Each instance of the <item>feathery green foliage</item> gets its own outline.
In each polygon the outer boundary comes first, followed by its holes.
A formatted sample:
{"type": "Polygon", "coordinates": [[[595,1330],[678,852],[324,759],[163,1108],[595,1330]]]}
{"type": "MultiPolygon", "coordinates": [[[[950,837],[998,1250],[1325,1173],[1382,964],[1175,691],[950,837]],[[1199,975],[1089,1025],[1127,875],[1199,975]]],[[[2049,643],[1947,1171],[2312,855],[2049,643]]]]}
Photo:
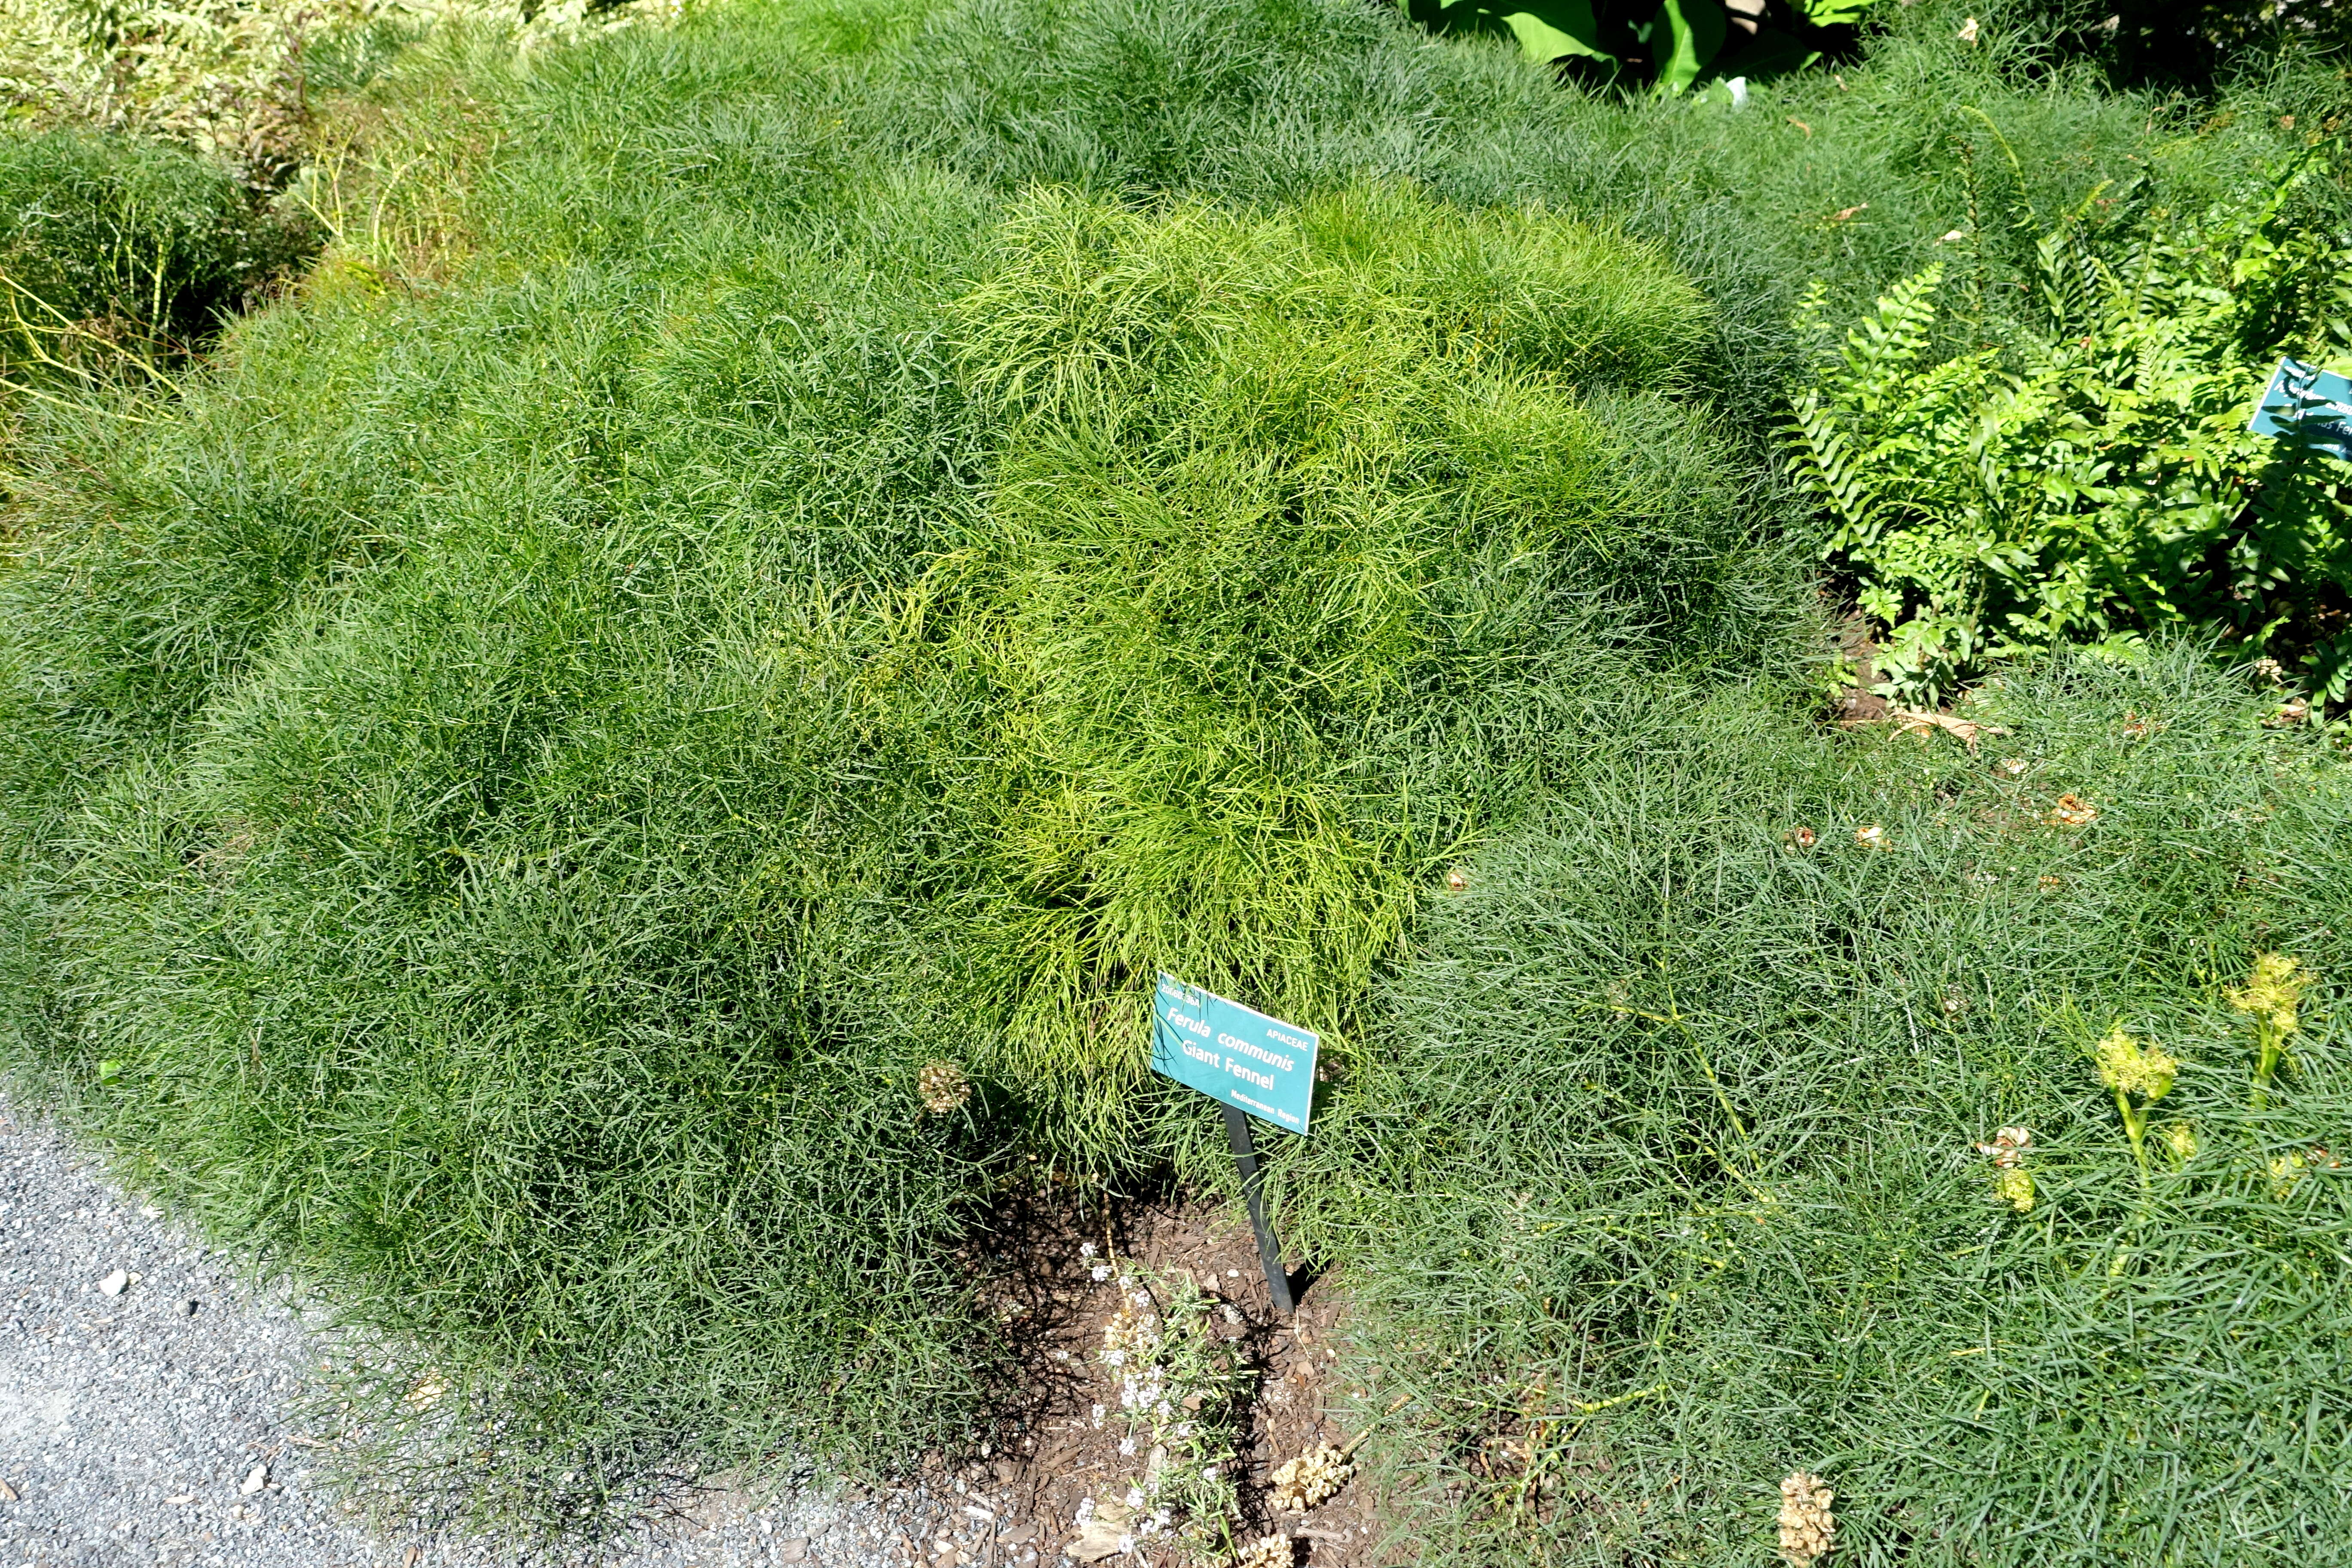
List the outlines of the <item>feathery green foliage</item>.
{"type": "Polygon", "coordinates": [[[506,196],[509,242],[470,287],[427,306],[342,285],[255,322],[170,421],[113,442],[60,425],[49,437],[105,463],[109,485],[56,489],[0,587],[27,637],[7,669],[7,718],[39,742],[12,752],[19,1020],[60,1066],[118,1062],[86,1104],[169,1187],[436,1352],[440,1377],[502,1413],[487,1486],[520,1498],[561,1455],[570,1512],[688,1435],[707,1452],[908,1451],[973,1418],[992,1371],[957,1237],[1024,1150],[1132,1173],[1197,1139],[1191,1103],[1140,1081],[1131,976],[1160,956],[1343,1024],[1399,940],[1415,878],[1524,797],[1575,730],[1560,685],[1620,686],[1659,659],[1745,659],[1795,612],[1705,451],[1706,414],[1682,405],[1707,311],[1654,250],[1542,213],[1470,217],[1406,190],[1372,186],[1264,220],[1190,208],[1147,216],[1050,192],[1012,206],[845,152],[736,180],[730,148],[803,146],[841,116],[839,78],[789,58],[750,68],[719,39],[688,66],[646,46],[541,66],[530,90],[559,109],[589,89],[630,103],[631,168],[561,124],[527,153],[550,178],[506,196]],[[914,1078],[934,1056],[964,1063],[979,1089],[968,1111],[926,1116],[914,1078]],[[571,221],[582,187],[607,193],[596,228],[571,221]],[[863,267],[836,265],[846,216],[863,267]]]}
{"type": "Polygon", "coordinates": [[[2340,1425],[2347,1188],[2314,1144],[2336,1148],[2352,1083],[2338,1048],[2305,1049],[2294,1092],[2249,1109],[2258,1055],[2229,997],[2264,944],[2284,937],[2326,969],[2343,963],[2352,773],[2311,737],[2262,729],[2252,705],[2186,649],[2131,667],[2060,663],[2010,676],[1964,712],[2012,729],[1998,745],[2030,765],[2017,777],[1952,743],[1897,737],[1832,751],[1766,705],[1668,691],[1632,710],[1572,787],[1475,862],[1466,891],[1435,900],[1373,1026],[1390,1047],[1366,1091],[1320,1127],[1293,1197],[1381,1324],[1376,1351],[1392,1388],[1416,1392],[1409,1436],[1378,1440],[1441,1532],[1427,1556],[1472,1563],[1760,1562],[1769,1554],[1779,1478],[1801,1468],[1835,1478],[1840,1553],[1867,1563],[2287,1563],[2352,1533],[2340,1425]],[[2179,1065],[2148,1145],[2148,1184],[2092,1051],[2114,1019],[2179,1065]],[[2031,1208],[2013,1210],[1985,1145],[2004,1124],[2030,1130],[2031,1208]],[[2051,826],[2050,802],[2075,791],[2097,807],[2088,827],[2051,826]]]}
{"type": "MultiPolygon", "coordinates": [[[[1223,1179],[1215,1116],[1142,1075],[1136,1004],[1160,964],[1329,1028],[1343,1071],[1314,1142],[1276,1151],[1286,1215],[1361,1302],[1360,1385],[1423,1394],[1387,1432],[1408,1525],[1474,1561],[1753,1560],[1789,1467],[1831,1475],[1858,1560],[2304,1562],[2347,1536],[2333,1411],[2337,1185],[2309,1148],[2342,1114],[2316,1019],[2256,1111],[2246,1029],[2221,1000],[2259,947],[2345,973],[2335,763],[2192,653],[2019,677],[1995,712],[2038,770],[2007,782],[1945,748],[1819,733],[1805,713],[1818,638],[1804,530],[1769,467],[1796,291],[1814,277],[1851,313],[2009,186],[2046,208],[2138,162],[2179,204],[2220,200],[2327,87],[2294,71],[2245,85],[2230,125],[2036,65],[1991,10],[1974,49],[1924,0],[1848,79],[1757,87],[1749,107],[1603,101],[1343,0],[975,0],[959,6],[747,5],[518,61],[510,46],[397,67],[464,149],[337,205],[335,247],[301,295],[244,322],[177,403],[31,415],[0,593],[0,983],[11,1059],[220,1235],[298,1271],[385,1343],[350,1384],[374,1481],[415,1506],[609,1523],[652,1468],[812,1456],[875,1468],[978,1432],[1004,1348],[975,1304],[979,1226],[1008,1176],[1223,1179]],[[2125,1021],[2184,1062],[2163,1111],[2197,1120],[2199,1154],[2140,1178],[2073,1018],[2125,1021]],[[2030,1122],[2039,1199],[2020,1215],[1969,1142],[2030,1122]],[[1468,1462],[1534,1414],[1541,1465],[1590,1504],[1468,1462]],[[405,203],[464,231],[406,274],[405,203]],[[917,1089],[934,1059],[968,1074],[971,1098],[934,1113],[917,1089]],[[2098,802],[2080,836],[2040,826],[2054,788],[2098,802]],[[2125,709],[2166,727],[2126,746],[2125,709]]],[[[2032,264],[2031,238],[1983,229],[1966,259],[1994,301],[2032,264]]]]}
{"type": "Polygon", "coordinates": [[[1012,419],[985,534],[930,568],[916,610],[949,660],[988,679],[987,771],[953,793],[980,804],[995,886],[971,920],[992,1022],[976,1047],[1045,1100],[1130,1099],[1140,1069],[1148,976],[1169,967],[1330,1032],[1344,1058],[1357,1005],[1404,930],[1413,887],[1536,787],[1559,741],[1541,723],[1548,687],[1591,660],[1591,642],[1700,648],[1727,639],[1752,562],[1705,477],[1659,468],[1623,429],[1706,427],[1673,401],[1706,331],[1703,302],[1652,253],[1543,213],[1471,217],[1394,187],[1328,197],[1269,223],[1190,208],[1149,216],[1052,192],[1016,204],[997,235],[1003,264],[955,306],[966,373],[1012,419]]]}
{"type": "Polygon", "coordinates": [[[217,328],[226,314],[304,248],[301,229],[259,208],[225,171],[196,155],[164,143],[82,131],[28,132],[13,128],[0,136],[0,287],[8,298],[0,363],[82,359],[99,342],[170,351],[217,328]]]}

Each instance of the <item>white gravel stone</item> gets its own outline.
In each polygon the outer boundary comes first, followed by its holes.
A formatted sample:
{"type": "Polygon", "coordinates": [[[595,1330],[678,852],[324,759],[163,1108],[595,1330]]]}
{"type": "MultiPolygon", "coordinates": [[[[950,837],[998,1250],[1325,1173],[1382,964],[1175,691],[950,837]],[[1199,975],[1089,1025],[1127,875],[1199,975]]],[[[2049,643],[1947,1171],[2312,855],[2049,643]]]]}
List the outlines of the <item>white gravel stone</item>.
{"type": "MultiPolygon", "coordinates": [[[[208,1253],[149,1205],[113,1189],[94,1160],[0,1094],[0,1568],[516,1568],[516,1551],[467,1541],[372,1538],[343,1515],[338,1500],[310,1484],[308,1435],[290,1426],[290,1405],[324,1352],[283,1293],[244,1285],[231,1261],[208,1253]]],[[[630,1539],[568,1555],[533,1554],[533,1568],[911,1568],[914,1544],[949,1527],[951,1503],[914,1486],[874,1494],[814,1489],[772,1497],[716,1489],[666,1500],[630,1539]]]]}

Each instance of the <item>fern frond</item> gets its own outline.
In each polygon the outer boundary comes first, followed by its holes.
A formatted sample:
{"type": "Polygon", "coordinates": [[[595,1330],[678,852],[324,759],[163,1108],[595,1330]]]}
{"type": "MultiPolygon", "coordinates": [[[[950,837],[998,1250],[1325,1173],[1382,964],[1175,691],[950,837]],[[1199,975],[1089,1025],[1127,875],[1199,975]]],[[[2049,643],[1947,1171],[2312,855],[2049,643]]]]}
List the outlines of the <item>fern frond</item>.
{"type": "Polygon", "coordinates": [[[1816,392],[1808,388],[1794,398],[1787,435],[1791,476],[1800,491],[1824,502],[1841,524],[1831,541],[1830,549],[1843,549],[1870,536],[1873,523],[1883,506],[1855,457],[1851,439],[1816,392]]]}
{"type": "Polygon", "coordinates": [[[2051,331],[2067,337],[2086,331],[2097,311],[2102,293],[2098,258],[2079,228],[2070,223],[2042,237],[2035,246],[2036,294],[2047,315],[2051,331]]]}
{"type": "Polygon", "coordinates": [[[1842,365],[1832,376],[1825,377],[1833,402],[1864,416],[1899,405],[1903,384],[1928,349],[1938,310],[1937,299],[1943,277],[1943,267],[1938,262],[1895,284],[1848,335],[1842,365]]]}

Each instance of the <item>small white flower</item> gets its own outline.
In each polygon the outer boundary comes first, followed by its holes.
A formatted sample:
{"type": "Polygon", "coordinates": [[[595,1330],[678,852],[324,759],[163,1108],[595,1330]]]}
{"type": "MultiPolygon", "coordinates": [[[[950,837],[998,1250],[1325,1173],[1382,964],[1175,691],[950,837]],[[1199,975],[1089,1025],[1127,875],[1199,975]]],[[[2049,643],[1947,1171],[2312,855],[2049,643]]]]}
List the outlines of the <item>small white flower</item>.
{"type": "Polygon", "coordinates": [[[1114,1349],[1104,1352],[1104,1360],[1109,1366],[1118,1367],[1124,1363],[1125,1354],[1123,1351],[1114,1349]]]}
{"type": "Polygon", "coordinates": [[[1058,1362],[1066,1362],[1069,1359],[1070,1352],[1065,1348],[1055,1351],[1053,1359],[1058,1362]]]}
{"type": "Polygon", "coordinates": [[[1097,1256],[1097,1248],[1094,1243],[1089,1241],[1080,1244],[1079,1253],[1082,1258],[1091,1258],[1097,1256]]]}
{"type": "Polygon", "coordinates": [[[1123,1534],[1118,1540],[1118,1551],[1123,1554],[1132,1553],[1138,1544],[1137,1538],[1132,1534],[1123,1534]]]}
{"type": "Polygon", "coordinates": [[[1163,1399],[1157,1405],[1154,1413],[1160,1420],[1167,1420],[1172,1416],[1172,1406],[1163,1399]]]}
{"type": "Polygon", "coordinates": [[[1126,1501],[1129,1509],[1138,1510],[1143,1508],[1147,1500],[1141,1489],[1131,1487],[1127,1495],[1126,1501]]]}
{"type": "Polygon", "coordinates": [[[1131,1299],[1136,1309],[1139,1310],[1148,1310],[1153,1306],[1152,1298],[1146,1292],[1139,1290],[1134,1292],[1131,1299]]]}
{"type": "Polygon", "coordinates": [[[1175,1429],[1175,1436],[1181,1439],[1191,1437],[1194,1430],[1193,1424],[1190,1422],[1183,1422],[1178,1424],[1175,1429]]]}
{"type": "Polygon", "coordinates": [[[1204,1467],[1202,1473],[1205,1480],[1213,1481],[1217,1479],[1220,1472],[1217,1465],[1212,1464],[1204,1467]]]}
{"type": "Polygon", "coordinates": [[[1106,1413],[1106,1406],[1098,1402],[1092,1406],[1092,1423],[1095,1427],[1098,1428],[1103,1426],[1106,1413]]]}
{"type": "Polygon", "coordinates": [[[1136,1451],[1136,1441],[1131,1436],[1121,1439],[1118,1445],[1119,1452],[1124,1456],[1132,1457],[1136,1451]]]}
{"type": "Polygon", "coordinates": [[[1172,1517],[1171,1510],[1165,1508],[1155,1510],[1150,1521],[1155,1529],[1165,1530],[1170,1526],[1172,1517]]]}
{"type": "Polygon", "coordinates": [[[1076,1511],[1075,1518],[1076,1524],[1082,1528],[1091,1521],[1095,1509],[1095,1500],[1090,1497],[1081,1500],[1076,1511]]]}
{"type": "Polygon", "coordinates": [[[1094,1281],[1098,1283],[1108,1279],[1112,1271],[1108,1264],[1096,1264],[1091,1270],[1091,1277],[1094,1281]]]}

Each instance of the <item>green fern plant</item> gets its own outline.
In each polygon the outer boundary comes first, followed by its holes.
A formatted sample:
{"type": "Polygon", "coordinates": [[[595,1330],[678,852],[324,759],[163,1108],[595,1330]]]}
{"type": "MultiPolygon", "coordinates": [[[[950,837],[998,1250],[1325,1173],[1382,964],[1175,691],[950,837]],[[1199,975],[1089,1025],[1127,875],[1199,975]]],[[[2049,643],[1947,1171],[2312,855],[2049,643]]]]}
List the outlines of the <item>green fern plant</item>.
{"type": "MultiPolygon", "coordinates": [[[[2252,209],[2218,207],[2185,222],[2158,209],[2104,231],[2091,225],[2089,200],[2035,244],[2028,286],[2040,309],[2036,327],[2008,344],[1952,353],[1939,345],[1982,339],[1983,321],[1947,319],[1943,268],[1933,265],[1895,284],[1823,360],[1816,384],[1795,394],[1787,431],[1791,478],[1832,521],[1827,552],[1853,574],[1859,607],[1885,630],[1882,692],[1910,703],[1938,702],[1993,658],[2063,643],[2126,647],[2159,626],[2218,626],[2235,657],[2271,653],[2300,658],[2321,696],[2339,700],[2352,679],[2352,639],[2313,637],[2311,610],[2352,580],[2339,463],[2247,431],[2252,402],[2281,352],[2312,356],[2346,339],[2342,239],[2288,220],[2291,195],[2311,169],[2307,159],[2279,174],[2252,209]]],[[[1819,290],[1801,307],[1806,327],[1823,337],[1819,290]]]]}

